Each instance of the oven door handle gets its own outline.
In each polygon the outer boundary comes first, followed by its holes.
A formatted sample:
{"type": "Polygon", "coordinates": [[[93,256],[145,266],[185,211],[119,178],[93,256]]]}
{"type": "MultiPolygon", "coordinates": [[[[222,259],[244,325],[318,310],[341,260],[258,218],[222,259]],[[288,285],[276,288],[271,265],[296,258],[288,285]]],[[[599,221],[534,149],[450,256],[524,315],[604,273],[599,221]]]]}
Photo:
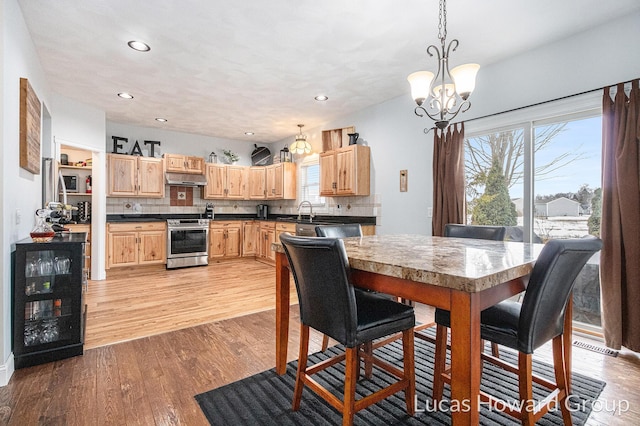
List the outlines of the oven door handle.
{"type": "Polygon", "coordinates": [[[179,227],[173,228],[171,227],[167,229],[169,232],[174,231],[186,231],[199,230],[203,231],[208,232],[209,228],[207,226],[206,228],[200,227],[179,227]]]}

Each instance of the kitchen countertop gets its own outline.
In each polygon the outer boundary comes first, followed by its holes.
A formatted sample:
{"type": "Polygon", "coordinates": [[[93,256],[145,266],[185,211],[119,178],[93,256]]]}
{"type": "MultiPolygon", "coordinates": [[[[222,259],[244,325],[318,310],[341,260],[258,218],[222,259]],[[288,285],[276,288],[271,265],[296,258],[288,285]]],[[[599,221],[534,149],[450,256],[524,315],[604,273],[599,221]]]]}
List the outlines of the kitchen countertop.
{"type": "MultiPolygon", "coordinates": [[[[109,214],[106,219],[107,223],[122,222],[150,222],[165,221],[168,219],[196,219],[203,218],[204,214],[153,214],[125,215],[109,214]]],[[[358,223],[362,225],[376,225],[376,217],[362,216],[328,216],[314,216],[313,223],[319,222],[330,223],[358,223]]],[[[256,218],[255,214],[215,214],[213,221],[246,220],[261,220],[256,218]]],[[[267,221],[276,221],[294,223],[309,223],[308,215],[303,215],[303,220],[297,222],[297,215],[269,215],[267,221]]]]}

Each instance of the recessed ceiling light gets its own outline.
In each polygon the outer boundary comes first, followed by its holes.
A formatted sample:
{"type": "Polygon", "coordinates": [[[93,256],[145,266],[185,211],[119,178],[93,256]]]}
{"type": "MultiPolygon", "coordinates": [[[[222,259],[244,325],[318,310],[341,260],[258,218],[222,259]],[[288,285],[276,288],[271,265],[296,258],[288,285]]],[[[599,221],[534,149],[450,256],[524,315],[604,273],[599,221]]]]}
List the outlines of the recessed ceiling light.
{"type": "Polygon", "coordinates": [[[132,99],[134,98],[133,95],[130,94],[125,92],[121,92],[117,94],[120,97],[126,99],[132,99]]]}
{"type": "Polygon", "coordinates": [[[254,132],[247,131],[249,132],[245,132],[245,135],[250,136],[254,135],[254,132]]]}
{"type": "Polygon", "coordinates": [[[328,100],[328,96],[324,95],[319,95],[314,97],[314,99],[317,101],[324,101],[328,100]]]}
{"type": "Polygon", "coordinates": [[[150,46],[145,43],[141,41],[137,41],[133,40],[135,41],[130,41],[127,43],[129,47],[137,51],[146,52],[151,50],[150,46]]]}
{"type": "Polygon", "coordinates": [[[161,118],[159,117],[154,119],[157,121],[160,122],[165,122],[169,121],[165,118],[161,118]]]}

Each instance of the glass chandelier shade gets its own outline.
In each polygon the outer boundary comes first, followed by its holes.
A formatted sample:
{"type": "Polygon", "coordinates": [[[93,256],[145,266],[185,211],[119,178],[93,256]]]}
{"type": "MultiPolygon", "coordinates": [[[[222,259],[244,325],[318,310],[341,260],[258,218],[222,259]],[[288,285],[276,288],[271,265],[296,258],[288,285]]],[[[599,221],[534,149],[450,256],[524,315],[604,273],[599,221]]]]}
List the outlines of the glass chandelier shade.
{"type": "Polygon", "coordinates": [[[289,150],[294,154],[308,154],[312,152],[312,148],[307,140],[307,136],[302,134],[302,130],[303,124],[298,124],[299,129],[299,133],[296,137],[294,142],[290,145],[289,150]]]}
{"type": "Polygon", "coordinates": [[[468,99],[475,88],[475,79],[480,66],[474,63],[461,65],[449,70],[449,54],[457,49],[459,42],[455,39],[446,45],[446,0],[440,0],[439,25],[439,31],[440,49],[432,44],[426,49],[430,57],[437,57],[438,70],[436,74],[428,71],[420,71],[410,74],[407,79],[410,83],[412,96],[417,105],[414,112],[422,118],[425,114],[434,121],[437,128],[442,129],[446,128],[451,120],[456,117],[458,113],[467,111],[471,105],[468,99]]]}

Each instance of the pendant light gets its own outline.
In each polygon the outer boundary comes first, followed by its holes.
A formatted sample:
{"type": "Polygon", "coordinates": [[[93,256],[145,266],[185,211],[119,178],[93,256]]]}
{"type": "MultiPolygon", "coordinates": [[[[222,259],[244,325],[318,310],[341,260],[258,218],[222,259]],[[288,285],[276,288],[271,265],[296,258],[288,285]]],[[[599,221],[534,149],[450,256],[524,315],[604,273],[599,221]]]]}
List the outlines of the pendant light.
{"type": "Polygon", "coordinates": [[[298,124],[299,129],[299,133],[300,134],[296,135],[295,142],[292,143],[289,148],[292,154],[307,154],[311,153],[312,149],[311,145],[307,141],[307,136],[302,134],[302,127],[304,127],[304,124],[298,124]]]}
{"type": "Polygon", "coordinates": [[[425,113],[430,118],[435,121],[435,126],[440,129],[446,128],[451,120],[456,117],[458,113],[467,111],[471,105],[468,99],[475,87],[475,79],[480,66],[476,64],[469,64],[461,65],[449,70],[449,54],[457,49],[459,43],[457,39],[452,40],[447,47],[446,42],[447,31],[446,0],[440,0],[439,15],[438,36],[441,45],[439,50],[435,45],[431,45],[426,49],[430,57],[436,56],[438,61],[438,69],[435,75],[428,71],[416,71],[407,77],[411,87],[412,96],[417,105],[414,111],[416,115],[423,117],[425,113]]]}

